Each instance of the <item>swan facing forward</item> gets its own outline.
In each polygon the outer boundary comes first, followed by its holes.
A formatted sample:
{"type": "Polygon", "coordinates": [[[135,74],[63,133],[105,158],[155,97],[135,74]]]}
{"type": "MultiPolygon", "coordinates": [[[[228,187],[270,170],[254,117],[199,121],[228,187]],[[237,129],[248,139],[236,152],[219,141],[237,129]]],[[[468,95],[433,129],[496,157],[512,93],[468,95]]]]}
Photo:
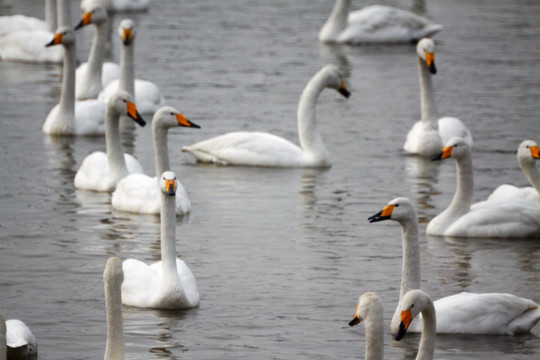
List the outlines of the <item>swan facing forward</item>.
{"type": "Polygon", "coordinates": [[[346,88],[342,77],[335,66],[329,65],[324,67],[312,78],[303,91],[298,107],[297,124],[301,147],[294,144],[278,136],[262,132],[233,132],[222,135],[182,148],[183,152],[188,152],[196,157],[198,161],[223,165],[264,166],[271,167],[330,167],[331,164],[327,150],[317,129],[315,114],[315,105],[320,94],[326,87],[335,89],[347,98],[350,94],[346,88]]]}
{"type": "Polygon", "coordinates": [[[329,43],[363,44],[370,43],[407,43],[416,42],[422,38],[431,36],[442,30],[442,25],[436,24],[421,16],[393,7],[378,5],[372,5],[353,12],[349,13],[351,0],[337,0],[329,17],[319,32],[318,37],[319,41],[329,43]]]}
{"type": "Polygon", "coordinates": [[[179,309],[193,307],[199,305],[199,294],[195,278],[187,265],[181,260],[177,258],[176,249],[176,226],[175,193],[177,185],[176,175],[172,172],[166,171],[161,175],[159,183],[162,198],[161,219],[161,260],[149,266],[139,260],[129,259],[123,262],[124,280],[122,287],[122,300],[125,305],[145,308],[164,309],[179,309]]]}
{"type": "Polygon", "coordinates": [[[418,42],[417,46],[418,64],[420,78],[421,96],[421,120],[415,123],[407,135],[406,141],[403,148],[408,153],[430,158],[437,155],[444,144],[453,137],[462,137],[472,148],[473,140],[470,132],[460,119],[452,117],[439,117],[435,101],[435,97],[432,79],[432,74],[436,74],[436,70],[434,56],[435,45],[432,39],[425,38],[418,42]]]}
{"type": "MultiPolygon", "coordinates": [[[[437,315],[437,322],[436,329],[437,333],[467,333],[496,335],[525,333],[530,331],[540,319],[540,307],[534,301],[505,293],[486,293],[480,294],[464,292],[440,299],[434,302],[437,315]]],[[[368,218],[370,223],[388,220],[398,221],[402,229],[402,242],[403,252],[401,286],[399,303],[392,319],[391,328],[392,334],[398,334],[400,323],[400,315],[403,308],[405,294],[414,289],[420,289],[421,285],[420,253],[419,246],[419,229],[416,211],[411,201],[406,198],[396,198],[390,202],[379,212],[368,218]]],[[[419,332],[421,328],[419,322],[413,322],[408,331],[419,332]]]]}
{"type": "MultiPolygon", "coordinates": [[[[152,129],[154,145],[156,172],[156,177],[151,177],[144,174],[131,174],[120,181],[112,196],[112,205],[115,209],[129,212],[159,215],[161,207],[161,194],[159,188],[157,177],[165,171],[170,170],[170,166],[167,141],[168,131],[171,128],[180,126],[185,127],[200,128],[199,126],[191,122],[175,109],[167,106],[160,109],[154,116],[152,122],[152,129]]],[[[176,196],[176,214],[181,215],[188,213],[191,208],[191,203],[186,191],[180,182],[177,182],[176,196]]]]}
{"type": "Polygon", "coordinates": [[[145,126],[145,122],[137,111],[135,104],[132,101],[132,97],[127,93],[119,90],[116,95],[110,99],[107,104],[106,121],[106,153],[99,151],[94,152],[88,155],[83,161],[75,176],[74,182],[76,189],[99,191],[113,191],[120,180],[131,173],[138,173],[142,172],[142,168],[138,161],[131,155],[123,153],[121,144],[119,120],[121,115],[125,114],[136,122],[141,126],[145,126]]]}
{"type": "Polygon", "coordinates": [[[462,138],[453,138],[446,144],[439,156],[434,159],[455,158],[457,166],[457,188],[451,203],[444,211],[429,222],[426,232],[431,235],[459,237],[504,238],[531,238],[540,236],[540,202],[535,202],[518,198],[493,200],[476,203],[471,207],[474,185],[471,152],[467,143],[462,138]]]}

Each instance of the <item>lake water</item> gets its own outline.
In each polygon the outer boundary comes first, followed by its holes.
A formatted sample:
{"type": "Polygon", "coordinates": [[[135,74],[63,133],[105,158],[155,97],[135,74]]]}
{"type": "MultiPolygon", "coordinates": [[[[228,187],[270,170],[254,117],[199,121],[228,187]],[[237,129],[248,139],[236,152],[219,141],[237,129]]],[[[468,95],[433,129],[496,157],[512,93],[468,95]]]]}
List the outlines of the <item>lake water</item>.
{"type": "MultiPolygon", "coordinates": [[[[421,224],[423,287],[435,299],[465,290],[476,292],[508,292],[540,302],[540,241],[521,241],[426,238],[425,224],[447,206],[455,190],[455,163],[451,160],[429,165],[401,152],[406,133],[420,115],[418,73],[414,46],[329,47],[318,44],[316,36],[334,1],[292,0],[266,1],[232,0],[154,0],[148,13],[113,16],[108,59],[119,61],[118,22],[130,15],[137,24],[136,69],[138,77],[158,83],[170,103],[203,129],[171,129],[169,139],[172,166],[192,200],[192,214],[177,221],[177,249],[197,278],[202,301],[198,308],[182,311],[160,311],[123,307],[126,359],[351,359],[363,357],[365,341],[363,325],[349,328],[358,296],[367,291],[377,291],[385,306],[385,353],[388,358],[414,359],[419,337],[410,334],[401,343],[391,340],[389,325],[399,292],[401,264],[401,230],[396,222],[369,224],[366,219],[396,196],[409,196],[417,206],[421,224]],[[338,64],[347,71],[346,83],[353,95],[347,100],[332,90],[323,91],[318,104],[318,121],[334,165],[328,170],[237,168],[197,165],[189,155],[180,152],[181,146],[232,130],[265,130],[297,142],[296,109],[300,93],[313,74],[327,63],[338,64]]],[[[61,66],[0,63],[0,170],[0,308],[6,317],[25,320],[38,340],[40,359],[96,359],[104,356],[106,329],[102,273],[108,257],[135,258],[149,262],[159,260],[159,218],[111,211],[109,194],[75,191],[72,179],[83,158],[91,151],[104,148],[104,138],[55,139],[41,134],[41,124],[59,98],[61,66]]],[[[540,2],[512,0],[473,1],[439,0],[435,1],[379,1],[420,12],[446,27],[437,37],[435,83],[439,112],[462,118],[474,135],[475,200],[484,199],[500,183],[527,184],[514,157],[519,143],[526,138],[540,141],[540,46],[540,2]]],[[[527,336],[437,336],[436,359],[540,359],[540,324],[527,336]]],[[[151,130],[149,126],[124,139],[125,148],[140,160],[148,174],[154,172],[151,130]]],[[[43,17],[42,0],[0,1],[0,14],[22,13],[43,17]]],[[[87,58],[92,31],[91,26],[77,32],[79,59],[87,58]]],[[[80,16],[78,2],[73,1],[72,16],[80,16]]],[[[354,0],[355,9],[364,4],[354,0]]]]}

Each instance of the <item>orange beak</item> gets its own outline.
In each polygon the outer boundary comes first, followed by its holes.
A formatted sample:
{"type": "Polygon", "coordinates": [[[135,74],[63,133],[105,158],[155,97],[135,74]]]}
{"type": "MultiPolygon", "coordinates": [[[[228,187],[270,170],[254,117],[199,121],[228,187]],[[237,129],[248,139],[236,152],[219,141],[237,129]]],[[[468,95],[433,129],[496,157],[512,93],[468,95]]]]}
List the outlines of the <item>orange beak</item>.
{"type": "Polygon", "coordinates": [[[540,156],[540,150],[538,146],[531,146],[530,149],[531,155],[534,159],[538,159],[540,156]]]}
{"type": "Polygon", "coordinates": [[[45,46],[47,47],[57,45],[62,43],[63,35],[64,34],[59,33],[55,33],[52,41],[46,44],[45,46]]]}
{"type": "Polygon", "coordinates": [[[176,191],[175,182],[174,180],[170,180],[166,179],[165,182],[165,188],[168,194],[169,195],[171,196],[175,195],[175,189],[176,191]]]}
{"type": "Polygon", "coordinates": [[[122,36],[122,41],[124,45],[128,45],[131,43],[132,39],[132,33],[131,29],[123,29],[122,36]]]}

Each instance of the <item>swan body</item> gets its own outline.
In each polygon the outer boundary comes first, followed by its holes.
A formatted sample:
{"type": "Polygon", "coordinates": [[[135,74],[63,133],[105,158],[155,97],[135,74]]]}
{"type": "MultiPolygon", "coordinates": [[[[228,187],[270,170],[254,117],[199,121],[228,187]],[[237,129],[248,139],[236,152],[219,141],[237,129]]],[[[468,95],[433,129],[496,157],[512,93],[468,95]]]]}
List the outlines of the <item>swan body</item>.
{"type": "Polygon", "coordinates": [[[165,105],[165,99],[157,85],[149,81],[134,78],[134,50],[135,28],[132,19],[125,19],[120,23],[119,30],[119,34],[122,41],[122,46],[120,66],[120,77],[110,82],[99,95],[98,99],[105,102],[119,89],[127,91],[134,96],[137,105],[140,113],[145,114],[154,113],[160,108],[165,105]]]}
{"type": "Polygon", "coordinates": [[[122,267],[122,263],[120,259],[116,257],[110,257],[106,264],[103,275],[106,308],[107,320],[107,339],[104,360],[120,360],[124,359],[124,343],[123,330],[122,301],[121,288],[124,277],[122,267]]]}
{"type": "Polygon", "coordinates": [[[95,24],[95,29],[88,61],[80,65],[76,71],[76,98],[79,100],[92,99],[96,99],[102,89],[119,76],[120,70],[119,65],[111,62],[104,62],[105,51],[105,47],[107,39],[107,24],[108,20],[107,11],[103,5],[99,2],[94,1],[88,4],[88,7],[81,6],[84,12],[80,21],[75,28],[75,30],[79,29],[90,24],[95,24]]]}
{"type": "Polygon", "coordinates": [[[348,97],[349,93],[345,87],[343,79],[335,66],[329,65],[324,67],[312,78],[303,91],[298,107],[297,122],[301,147],[273,134],[261,132],[233,132],[222,135],[182,148],[182,151],[188,152],[196,157],[198,161],[226,165],[264,166],[271,167],[330,167],[331,164],[327,150],[317,129],[315,115],[315,106],[320,93],[327,87],[338,90],[343,96],[348,97]]]}
{"type": "Polygon", "coordinates": [[[121,115],[125,114],[142,126],[146,125],[144,121],[137,111],[135,106],[132,102],[132,97],[127,93],[119,90],[116,96],[112,97],[107,104],[106,121],[106,153],[97,151],[90,154],[85,158],[75,176],[74,182],[76,189],[99,191],[104,192],[109,191],[113,191],[120,180],[131,173],[142,172],[142,168],[138,161],[131,155],[123,153],[120,138],[119,120],[121,115]]]}
{"type": "Polygon", "coordinates": [[[179,309],[193,307],[199,304],[199,294],[195,278],[187,265],[177,257],[175,246],[176,240],[176,228],[175,191],[177,183],[175,173],[167,171],[160,176],[159,185],[162,198],[161,219],[161,260],[149,266],[139,260],[129,259],[123,262],[124,280],[122,287],[122,300],[125,305],[145,308],[166,309],[179,309]]]}
{"type": "Polygon", "coordinates": [[[504,184],[495,189],[492,194],[488,197],[488,201],[500,199],[523,199],[538,202],[540,201],[540,174],[536,166],[536,162],[540,157],[540,152],[537,143],[532,140],[524,140],[519,146],[517,154],[517,159],[522,171],[532,186],[526,187],[518,187],[508,184],[504,184]]]}
{"type": "MultiPolygon", "coordinates": [[[[106,7],[109,12],[134,12],[147,11],[151,0],[101,0],[106,7]]],[[[84,0],[81,3],[81,7],[96,0],[84,0]]]]}
{"type": "Polygon", "coordinates": [[[6,338],[7,352],[8,358],[24,358],[22,359],[31,358],[37,358],[38,346],[34,336],[31,331],[25,323],[16,319],[13,319],[5,321],[6,331],[5,340],[6,338]]]}
{"type": "Polygon", "coordinates": [[[426,38],[418,42],[417,47],[418,62],[421,90],[421,120],[415,123],[407,135],[406,141],[403,148],[406,152],[426,157],[432,157],[437,155],[445,143],[454,137],[462,137],[471,148],[473,144],[472,135],[462,121],[453,117],[445,117],[439,118],[435,102],[435,97],[432,79],[432,74],[436,74],[436,69],[434,59],[434,51],[435,45],[432,39],[426,38]]]}
{"type": "Polygon", "coordinates": [[[481,202],[471,206],[474,186],[471,153],[468,145],[462,138],[454,138],[449,141],[438,158],[443,159],[451,157],[456,159],[458,176],[457,181],[457,189],[450,205],[440,214],[430,221],[426,230],[427,234],[460,237],[516,238],[540,237],[540,203],[521,199],[506,199],[481,202]]]}
{"type": "Polygon", "coordinates": [[[350,13],[350,0],[336,0],[333,10],[318,34],[319,41],[327,43],[343,43],[353,45],[375,43],[408,43],[415,42],[422,38],[431,36],[442,30],[442,25],[436,24],[421,16],[394,7],[379,5],[371,5],[350,13]]]}
{"type": "Polygon", "coordinates": [[[106,105],[96,100],[79,101],[75,101],[75,75],[76,49],[75,36],[73,32],[69,27],[61,26],[53,36],[53,40],[48,43],[48,47],[62,44],[64,48],[64,61],[61,92],[60,101],[49,113],[42,127],[43,133],[55,136],[71,136],[75,135],[98,136],[103,135],[105,131],[105,115],[106,105]]]}
{"type": "MultiPolygon", "coordinates": [[[[515,334],[529,332],[540,319],[540,307],[534,301],[505,293],[488,293],[480,294],[464,292],[440,299],[434,302],[437,315],[436,333],[450,333],[499,334],[515,334]]],[[[400,223],[402,230],[402,240],[403,252],[402,275],[399,304],[392,319],[391,328],[392,334],[399,333],[400,315],[405,296],[409,291],[421,288],[421,280],[418,220],[415,208],[410,200],[406,198],[396,198],[390,202],[379,212],[367,219],[371,222],[393,220],[400,223]]],[[[409,331],[418,332],[422,330],[419,322],[415,322],[410,325],[409,331]]]]}
{"type": "Polygon", "coordinates": [[[384,350],[384,335],[383,312],[383,305],[376,293],[372,292],[366,292],[359,298],[358,303],[354,317],[349,323],[349,326],[354,326],[364,321],[365,327],[366,341],[365,360],[383,360],[384,350]]]}
{"type": "MultiPolygon", "coordinates": [[[[120,181],[112,196],[112,205],[114,209],[137,213],[159,215],[161,210],[161,201],[162,199],[157,178],[138,173],[129,175],[120,181]]],[[[156,174],[161,174],[170,169],[167,141],[168,131],[170,128],[179,126],[199,128],[199,126],[191,122],[187,119],[175,109],[171,107],[164,107],[154,114],[152,122],[152,129],[154,144],[156,170],[156,174]]],[[[186,191],[180,182],[177,182],[176,197],[176,204],[175,206],[177,215],[183,215],[187,213],[191,210],[191,203],[186,191]]]]}

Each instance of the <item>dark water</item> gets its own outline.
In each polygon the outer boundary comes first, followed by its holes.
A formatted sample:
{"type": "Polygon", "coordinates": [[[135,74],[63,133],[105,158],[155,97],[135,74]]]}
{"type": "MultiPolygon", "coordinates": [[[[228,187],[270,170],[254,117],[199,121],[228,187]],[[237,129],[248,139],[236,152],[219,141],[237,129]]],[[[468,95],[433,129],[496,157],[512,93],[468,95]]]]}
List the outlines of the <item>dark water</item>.
{"type": "MultiPolygon", "coordinates": [[[[137,23],[137,76],[158,83],[170,103],[203,129],[172,129],[169,138],[172,167],[190,195],[193,208],[191,215],[177,222],[177,249],[197,277],[201,298],[201,307],[185,311],[156,311],[124,307],[124,325],[127,359],[354,359],[364,356],[364,327],[348,328],[359,294],[375,290],[385,302],[386,354],[388,358],[413,359],[419,338],[412,336],[399,343],[391,340],[388,327],[399,291],[401,263],[401,231],[396,223],[367,224],[367,218],[396,196],[409,196],[417,205],[423,232],[428,221],[447,206],[455,190],[455,165],[451,160],[434,166],[404,155],[401,150],[407,131],[420,115],[415,48],[411,46],[329,47],[317,44],[316,36],[334,1],[154,0],[149,13],[130,15],[137,23]],[[339,64],[349,72],[346,81],[353,95],[347,100],[332,91],[323,92],[318,105],[318,121],[334,165],[328,170],[226,168],[196,165],[188,155],[180,152],[180,146],[232,130],[266,130],[297,142],[295,115],[300,92],[312,75],[327,63],[339,64]]],[[[109,256],[155,261],[159,258],[159,218],[111,211],[110,195],[74,191],[73,176],[85,155],[91,151],[104,148],[104,139],[53,139],[41,134],[41,123],[58,99],[61,67],[0,62],[0,257],[0,308],[7,317],[25,320],[39,341],[40,359],[94,359],[103,357],[106,333],[102,273],[109,256]]],[[[396,1],[380,2],[417,10],[446,27],[437,37],[436,59],[439,72],[434,80],[440,114],[460,117],[474,134],[475,200],[484,199],[499,183],[527,184],[514,157],[522,139],[540,140],[538,91],[540,82],[540,4],[533,1],[472,1],[441,0],[428,2],[396,1]]],[[[423,288],[436,299],[464,290],[479,292],[509,292],[540,302],[540,242],[532,240],[521,241],[427,238],[422,235],[423,288]]],[[[540,324],[527,336],[438,336],[435,358],[441,359],[531,359],[540,357],[540,324]]],[[[149,126],[124,140],[127,150],[137,156],[149,174],[154,168],[149,126]]],[[[0,1],[1,14],[23,13],[43,17],[42,1],[0,1]]],[[[92,32],[87,28],[77,34],[79,58],[86,59],[92,32]]],[[[116,28],[123,15],[115,15],[108,58],[119,61],[116,28]]],[[[79,16],[78,2],[73,1],[73,14],[79,16]]]]}

